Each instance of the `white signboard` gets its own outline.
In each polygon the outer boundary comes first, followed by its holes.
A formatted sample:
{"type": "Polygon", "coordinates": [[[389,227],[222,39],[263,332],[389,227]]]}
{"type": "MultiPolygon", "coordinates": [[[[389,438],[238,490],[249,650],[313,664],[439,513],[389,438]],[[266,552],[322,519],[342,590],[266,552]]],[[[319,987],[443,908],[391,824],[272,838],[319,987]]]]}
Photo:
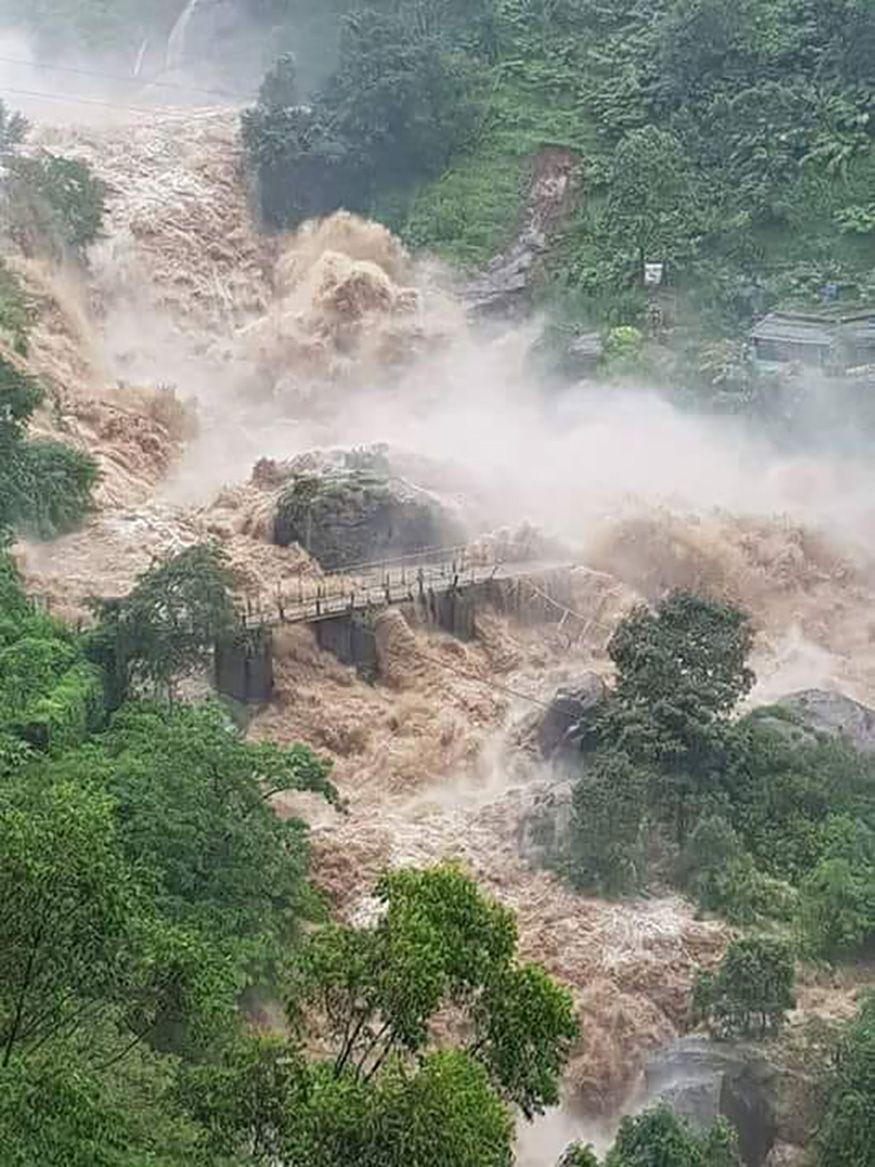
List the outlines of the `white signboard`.
{"type": "Polygon", "coordinates": [[[664,273],[664,264],[661,262],[647,262],[644,266],[644,286],[653,287],[662,285],[664,273]]]}

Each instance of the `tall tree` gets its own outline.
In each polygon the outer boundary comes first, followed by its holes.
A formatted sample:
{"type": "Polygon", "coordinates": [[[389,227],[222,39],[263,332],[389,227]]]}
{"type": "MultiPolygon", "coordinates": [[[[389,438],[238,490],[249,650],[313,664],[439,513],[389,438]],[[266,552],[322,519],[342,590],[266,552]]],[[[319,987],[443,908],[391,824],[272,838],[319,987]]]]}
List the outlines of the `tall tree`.
{"type": "Polygon", "coordinates": [[[609,190],[605,210],[605,225],[612,239],[637,265],[638,279],[642,280],[645,261],[671,262],[686,257],[694,252],[700,232],[700,213],[691,172],[680,143],[671,132],[650,126],[630,132],[618,145],[611,167],[609,190]]]}
{"type": "Polygon", "coordinates": [[[302,917],[316,908],[305,878],[308,852],[304,823],[279,819],[270,803],[271,796],[290,790],[311,790],[335,802],[336,794],[328,779],[329,765],[302,745],[283,749],[271,744],[242,741],[219,706],[178,706],[168,713],[160,707],[130,704],[115,716],[96,753],[92,746],[63,764],[99,767],[105,785],[118,801],[118,837],[131,862],[153,874],[157,900],[163,913],[176,922],[195,925],[208,937],[232,939],[257,945],[275,954],[277,946],[293,937],[302,917]]]}
{"type": "Polygon", "coordinates": [[[223,551],[215,544],[197,544],[143,573],[130,593],[121,599],[91,601],[99,622],[90,639],[89,655],[104,669],[109,707],[116,708],[138,687],[151,686],[154,692],[172,697],[176,681],[208,665],[216,641],[234,626],[234,609],[230,591],[234,580],[223,551]]]}
{"type": "Polygon", "coordinates": [[[399,871],[384,875],[375,892],[383,913],[374,927],[360,929],[331,925],[314,932],[291,962],[288,1015],[301,1044],[259,1039],[228,1050],[224,1063],[194,1070],[185,1077],[188,1103],[195,1115],[215,1132],[217,1149],[229,1154],[242,1145],[255,1148],[256,1163],[282,1161],[292,1167],[342,1167],[353,1162],[363,1167],[510,1167],[512,1156],[511,1102],[530,1116],[557,1102],[560,1074],[577,1033],[570,996],[536,966],[518,963],[513,915],[489,898],[456,866],[399,871]],[[433,1019],[446,1009],[452,1010],[456,1048],[436,1048],[433,1019]],[[312,1061],[303,1054],[310,1033],[321,1053],[312,1061]]]}
{"type": "Polygon", "coordinates": [[[89,1014],[119,1001],[119,995],[127,986],[132,946],[143,911],[142,899],[118,845],[111,798],[107,793],[85,791],[73,784],[63,783],[32,793],[18,785],[0,796],[0,1065],[8,1066],[13,1057],[27,1057],[48,1042],[82,1026],[89,1014]]]}
{"type": "Polygon", "coordinates": [[[869,996],[861,1003],[856,1017],[847,1027],[841,1038],[835,1060],[826,1112],[821,1125],[818,1140],[821,1164],[825,1167],[872,1167],[875,1162],[875,996],[869,996]]]}
{"type": "Polygon", "coordinates": [[[763,1037],[780,1029],[789,1010],[795,1007],[794,985],[794,963],[791,948],[786,942],[766,936],[749,936],[731,942],[716,973],[701,974],[695,986],[694,1001],[696,1012],[707,1019],[713,1031],[720,1037],[756,1036],[763,1037]]]}
{"type": "Polygon", "coordinates": [[[605,1161],[605,1167],[740,1167],[740,1161],[735,1134],[724,1120],[720,1120],[702,1135],[696,1133],[667,1106],[661,1105],[634,1117],[627,1117],[622,1120],[617,1138],[605,1161]]]}

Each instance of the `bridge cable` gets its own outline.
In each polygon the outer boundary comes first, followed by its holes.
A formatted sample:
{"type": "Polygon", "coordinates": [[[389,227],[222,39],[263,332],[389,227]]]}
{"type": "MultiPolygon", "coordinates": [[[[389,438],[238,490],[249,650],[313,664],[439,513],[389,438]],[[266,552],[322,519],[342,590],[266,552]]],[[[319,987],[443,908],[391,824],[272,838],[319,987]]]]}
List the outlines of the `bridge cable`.
{"type": "Polygon", "coordinates": [[[0,62],[20,66],[27,69],[61,72],[147,88],[156,87],[250,101],[255,100],[255,95],[236,91],[190,85],[179,82],[163,81],[132,76],[128,77],[77,67],[33,61],[0,55],[0,62]]]}

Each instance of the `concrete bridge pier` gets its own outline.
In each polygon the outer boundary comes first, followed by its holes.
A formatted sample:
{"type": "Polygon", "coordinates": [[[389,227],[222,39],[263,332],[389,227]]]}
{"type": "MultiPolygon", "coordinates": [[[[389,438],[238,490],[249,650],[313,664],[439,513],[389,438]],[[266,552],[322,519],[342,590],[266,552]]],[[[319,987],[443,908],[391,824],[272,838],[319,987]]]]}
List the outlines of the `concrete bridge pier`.
{"type": "Polygon", "coordinates": [[[372,621],[367,612],[352,612],[316,622],[314,626],[315,636],[320,648],[333,654],[344,664],[353,666],[364,676],[375,676],[378,668],[377,650],[372,621]]]}
{"type": "Polygon", "coordinates": [[[448,591],[436,592],[430,588],[424,601],[425,617],[426,622],[463,641],[472,641],[476,634],[476,605],[475,586],[465,588],[454,588],[448,591]]]}
{"type": "Polygon", "coordinates": [[[215,687],[219,693],[245,704],[267,702],[272,695],[274,686],[273,653],[273,637],[269,628],[261,627],[241,628],[234,634],[216,643],[214,654],[215,687]]]}

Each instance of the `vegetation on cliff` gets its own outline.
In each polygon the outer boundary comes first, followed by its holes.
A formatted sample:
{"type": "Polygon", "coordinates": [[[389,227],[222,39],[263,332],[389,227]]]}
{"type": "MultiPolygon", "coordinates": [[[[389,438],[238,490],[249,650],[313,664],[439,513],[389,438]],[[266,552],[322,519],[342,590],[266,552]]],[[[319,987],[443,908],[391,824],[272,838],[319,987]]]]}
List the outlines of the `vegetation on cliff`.
{"type": "Polygon", "coordinates": [[[82,260],[88,246],[100,236],[106,207],[107,188],[85,162],[55,154],[45,149],[23,152],[20,148],[28,135],[29,125],[22,115],[9,111],[0,100],[0,230],[26,253],[47,253],[57,259],[69,255],[82,260]]]}
{"type": "Polygon", "coordinates": [[[644,6],[632,0],[610,5],[588,0],[484,0],[463,7],[450,0],[375,1],[368,5],[341,3],[337,15],[342,57],[337,71],[291,104],[268,87],[244,120],[246,141],[268,222],[289,226],[306,214],[345,205],[384,220],[413,247],[427,249],[470,271],[483,266],[510,242],[521,224],[536,157],[546,147],[566,150],[579,160],[576,205],[533,273],[535,298],[550,310],[554,339],[595,328],[637,327],[655,340],[625,371],[681,386],[710,407],[784,416],[794,403],[755,376],[742,358],[742,340],[751,321],[774,305],[817,306],[828,284],[846,305],[873,299],[873,148],[871,44],[875,43],[875,16],[865,0],[772,0],[735,4],[722,0],[664,0],[644,6]],[[663,263],[666,284],[656,292],[644,286],[646,261],[663,263]],[[408,69],[429,79],[409,97],[408,69]]]}
{"type": "Polygon", "coordinates": [[[583,771],[574,791],[569,871],[578,886],[614,893],[643,888],[655,880],[671,878],[695,898],[704,910],[719,912],[741,926],[779,920],[791,926],[804,954],[833,961],[866,951],[875,936],[875,785],[872,759],[839,740],[796,733],[791,713],[762,709],[737,719],[735,709],[754,681],[747,662],[753,635],[744,614],[726,605],[675,592],[653,609],[637,608],[617,628],[607,650],[617,669],[617,682],[598,723],[596,751],[583,758],[583,771]]]}
{"type": "Polygon", "coordinates": [[[875,997],[870,996],[861,1003],[855,1020],[847,1026],[840,1042],[833,1068],[829,1101],[820,1127],[819,1150],[823,1167],[870,1167],[875,1159],[875,997]]]}
{"type": "Polygon", "coordinates": [[[42,386],[15,361],[0,354],[0,536],[15,530],[46,539],[75,527],[90,510],[92,491],[98,476],[97,466],[90,455],[60,442],[27,438],[27,424],[46,396],[42,386]]]}

